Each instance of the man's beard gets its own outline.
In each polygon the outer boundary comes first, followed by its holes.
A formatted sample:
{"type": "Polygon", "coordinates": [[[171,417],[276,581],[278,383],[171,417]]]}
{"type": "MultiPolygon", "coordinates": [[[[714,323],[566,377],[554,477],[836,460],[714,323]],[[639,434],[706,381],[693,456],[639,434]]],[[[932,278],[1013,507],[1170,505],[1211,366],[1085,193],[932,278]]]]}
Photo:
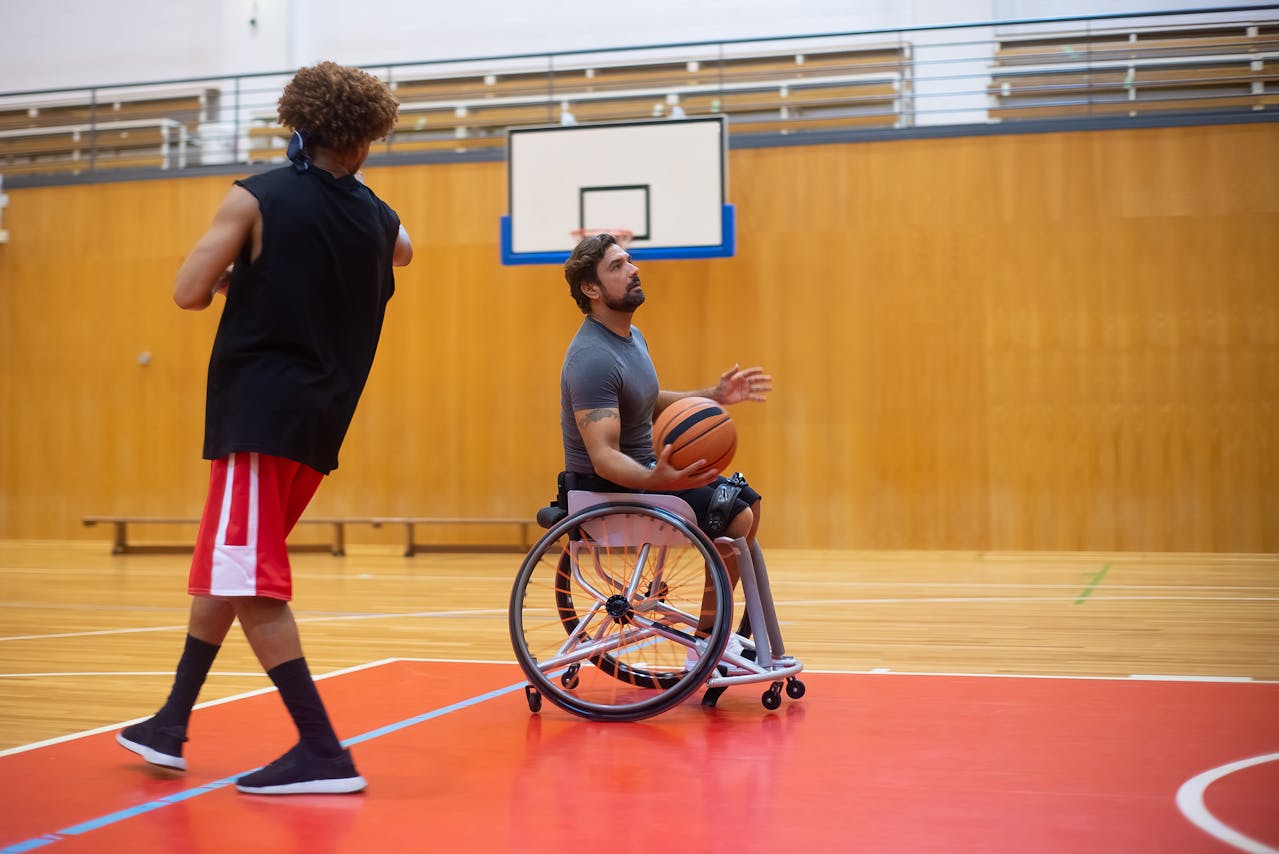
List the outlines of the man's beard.
{"type": "Polygon", "coordinates": [[[635,276],[625,295],[618,300],[610,301],[606,298],[604,302],[609,309],[621,312],[632,312],[644,303],[646,297],[640,286],[640,280],[635,276]]]}

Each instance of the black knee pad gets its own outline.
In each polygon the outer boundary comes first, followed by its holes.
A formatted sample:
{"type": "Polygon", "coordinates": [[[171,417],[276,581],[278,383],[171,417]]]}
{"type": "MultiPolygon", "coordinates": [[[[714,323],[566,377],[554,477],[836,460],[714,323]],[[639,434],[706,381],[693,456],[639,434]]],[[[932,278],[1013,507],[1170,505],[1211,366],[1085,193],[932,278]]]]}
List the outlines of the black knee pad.
{"type": "Polygon", "coordinates": [[[708,525],[706,533],[713,539],[722,535],[730,523],[734,515],[733,510],[736,500],[743,490],[748,485],[743,475],[739,472],[717,484],[707,509],[708,525]]]}

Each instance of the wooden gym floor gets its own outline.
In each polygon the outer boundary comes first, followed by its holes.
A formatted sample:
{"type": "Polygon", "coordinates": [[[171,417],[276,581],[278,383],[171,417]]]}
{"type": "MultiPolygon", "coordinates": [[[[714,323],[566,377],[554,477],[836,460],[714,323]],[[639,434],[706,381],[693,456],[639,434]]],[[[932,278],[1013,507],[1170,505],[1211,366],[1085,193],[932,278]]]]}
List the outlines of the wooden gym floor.
{"type": "Polygon", "coordinates": [[[402,558],[391,548],[366,547],[344,557],[295,555],[295,605],[309,662],[337,725],[370,785],[363,795],[266,798],[236,794],[233,779],[284,752],[294,737],[281,704],[235,630],[219,658],[192,722],[186,775],[153,770],[113,743],[119,725],[149,715],[164,698],[184,635],[186,559],[181,555],[110,555],[106,543],[0,542],[0,851],[566,851],[1024,851],[1279,852],[1279,556],[1088,554],[769,552],[769,565],[789,650],[806,663],[807,696],[770,713],[761,707],[757,686],[731,688],[712,710],[691,702],[663,716],[632,724],[594,724],[548,706],[530,715],[506,634],[506,604],[518,555],[436,554],[402,558]]]}

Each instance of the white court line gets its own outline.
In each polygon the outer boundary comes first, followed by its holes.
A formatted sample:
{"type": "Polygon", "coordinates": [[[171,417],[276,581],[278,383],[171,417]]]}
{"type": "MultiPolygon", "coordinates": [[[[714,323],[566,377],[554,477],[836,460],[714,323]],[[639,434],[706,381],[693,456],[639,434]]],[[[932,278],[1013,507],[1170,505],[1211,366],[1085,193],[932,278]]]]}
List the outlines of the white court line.
{"type": "Polygon", "coordinates": [[[1208,811],[1203,800],[1204,793],[1209,785],[1219,779],[1242,769],[1269,762],[1279,761],[1279,753],[1272,753],[1232,762],[1204,772],[1186,781],[1177,791],[1176,804],[1184,816],[1195,826],[1221,841],[1250,854],[1279,854],[1279,850],[1245,835],[1223,823],[1208,811]]]}
{"type": "MultiPolygon", "coordinates": [[[[0,750],[0,757],[21,753],[40,748],[59,744],[107,732],[113,732],[124,727],[149,719],[147,716],[33,743],[3,750],[0,750]]],[[[197,704],[193,710],[213,707],[277,691],[273,685],[263,688],[197,704]]],[[[389,658],[336,670],[312,677],[316,681],[332,678],[396,662],[396,658],[389,658]]]]}
{"type": "MultiPolygon", "coordinates": [[[[173,671],[124,671],[38,672],[28,672],[0,673],[0,678],[47,677],[82,677],[105,676],[148,676],[173,677],[173,671]]],[[[221,672],[210,672],[209,677],[242,677],[265,676],[264,671],[244,672],[221,672]]]]}
{"type": "MultiPolygon", "coordinates": [[[[1009,588],[1033,590],[1077,589],[1081,582],[1059,583],[1021,582],[897,581],[852,578],[815,580],[805,582],[811,586],[833,587],[916,588],[964,588],[987,589],[1009,588]]],[[[349,581],[353,580],[402,581],[406,580],[431,582],[454,581],[498,583],[509,586],[513,576],[437,575],[424,573],[398,574],[370,572],[340,573],[306,573],[307,578],[349,581]]],[[[1107,589],[1213,591],[1252,591],[1279,592],[1279,587],[1272,585],[1202,585],[1167,583],[1112,583],[1107,581],[1107,589]]],[[[81,605],[61,605],[41,603],[2,602],[0,607],[38,607],[55,608],[98,607],[92,603],[81,605]]],[[[47,574],[47,569],[31,570],[32,574],[47,574]]],[[[172,574],[156,572],[152,574],[158,577],[172,574]]],[[[0,567],[0,576],[8,570],[0,567]]],[[[1091,575],[1085,570],[1081,570],[1082,574],[1091,575]]]]}
{"type": "MultiPolygon", "coordinates": [[[[779,601],[779,605],[798,607],[805,607],[836,604],[889,604],[944,603],[1053,602],[1077,602],[1078,595],[1056,596],[920,597],[882,598],[863,598],[779,601]]],[[[1153,601],[1230,602],[1253,602],[1257,603],[1279,601],[1279,596],[1270,597],[1248,596],[1176,596],[1168,595],[1128,596],[1094,593],[1087,600],[1093,603],[1101,601],[1153,601]]]]}
{"type": "Polygon", "coordinates": [[[1198,681],[1211,682],[1234,681],[1244,682],[1255,681],[1248,677],[1224,677],[1202,676],[1177,676],[1158,674],[1133,674],[1130,678],[1139,680],[1156,681],[1198,681]]]}
{"type": "MultiPolygon", "coordinates": [[[[1007,588],[1030,590],[1078,589],[1082,582],[1068,583],[972,582],[935,582],[880,581],[865,579],[849,579],[845,580],[828,580],[806,581],[806,586],[845,587],[858,587],[939,588],[943,589],[958,588],[974,588],[978,589],[1007,588]]],[[[1106,589],[1134,590],[1235,591],[1254,591],[1279,593],[1279,587],[1272,585],[1191,585],[1170,583],[1120,584],[1106,582],[1106,589]]]]}
{"type": "MultiPolygon", "coordinates": [[[[947,597],[858,598],[813,600],[783,600],[776,603],[782,607],[819,607],[833,605],[864,605],[935,604],[952,603],[957,604],[1051,602],[1077,602],[1077,595],[1067,596],[947,597]]],[[[507,608],[496,608],[400,613],[350,614],[326,616],[298,617],[296,623],[309,623],[414,618],[448,618],[459,617],[504,616],[509,613],[507,608]]],[[[1173,596],[1118,596],[1094,593],[1088,601],[1092,603],[1112,601],[1139,601],[1238,602],[1255,603],[1279,601],[1279,597],[1173,596]]],[[[177,625],[0,637],[0,642],[130,634],[136,633],[185,630],[187,625],[177,625]]]]}
{"type": "MultiPolygon", "coordinates": [[[[507,615],[509,609],[474,609],[462,610],[403,613],[347,614],[294,618],[297,623],[310,623],[410,618],[440,618],[507,615]]],[[[0,642],[11,641],[38,640],[109,635],[122,635],[136,633],[187,630],[187,624],[165,626],[143,627],[32,635],[0,637],[0,642]]]]}
{"type": "Polygon", "coordinates": [[[1217,676],[1162,674],[1098,675],[1060,674],[995,673],[895,671],[884,666],[865,670],[820,669],[806,668],[801,672],[828,675],[878,675],[922,677],[996,678],[1001,679],[1078,680],[1105,681],[1140,681],[1226,683],[1242,683],[1262,685],[1279,684],[1279,680],[1256,679],[1245,676],[1217,676]]]}
{"type": "Polygon", "coordinates": [[[128,634],[184,630],[188,628],[187,623],[179,625],[140,627],[104,630],[93,630],[78,632],[52,633],[48,634],[0,637],[0,642],[9,641],[40,640],[128,634]]]}

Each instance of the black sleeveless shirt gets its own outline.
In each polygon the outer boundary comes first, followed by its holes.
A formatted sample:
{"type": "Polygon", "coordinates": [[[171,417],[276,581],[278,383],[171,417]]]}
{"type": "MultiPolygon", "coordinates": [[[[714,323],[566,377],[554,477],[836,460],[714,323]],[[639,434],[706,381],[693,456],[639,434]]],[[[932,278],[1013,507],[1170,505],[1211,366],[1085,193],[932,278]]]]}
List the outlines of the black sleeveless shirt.
{"type": "Polygon", "coordinates": [[[315,167],[299,173],[290,165],[235,182],[257,198],[263,221],[262,252],[254,262],[248,242],[235,262],[208,368],[204,459],[217,459],[238,451],[259,452],[298,461],[326,475],[338,466],[337,456],[369,374],[380,335],[386,304],[394,290],[392,259],[400,222],[395,212],[352,176],[337,178],[315,167]]]}

